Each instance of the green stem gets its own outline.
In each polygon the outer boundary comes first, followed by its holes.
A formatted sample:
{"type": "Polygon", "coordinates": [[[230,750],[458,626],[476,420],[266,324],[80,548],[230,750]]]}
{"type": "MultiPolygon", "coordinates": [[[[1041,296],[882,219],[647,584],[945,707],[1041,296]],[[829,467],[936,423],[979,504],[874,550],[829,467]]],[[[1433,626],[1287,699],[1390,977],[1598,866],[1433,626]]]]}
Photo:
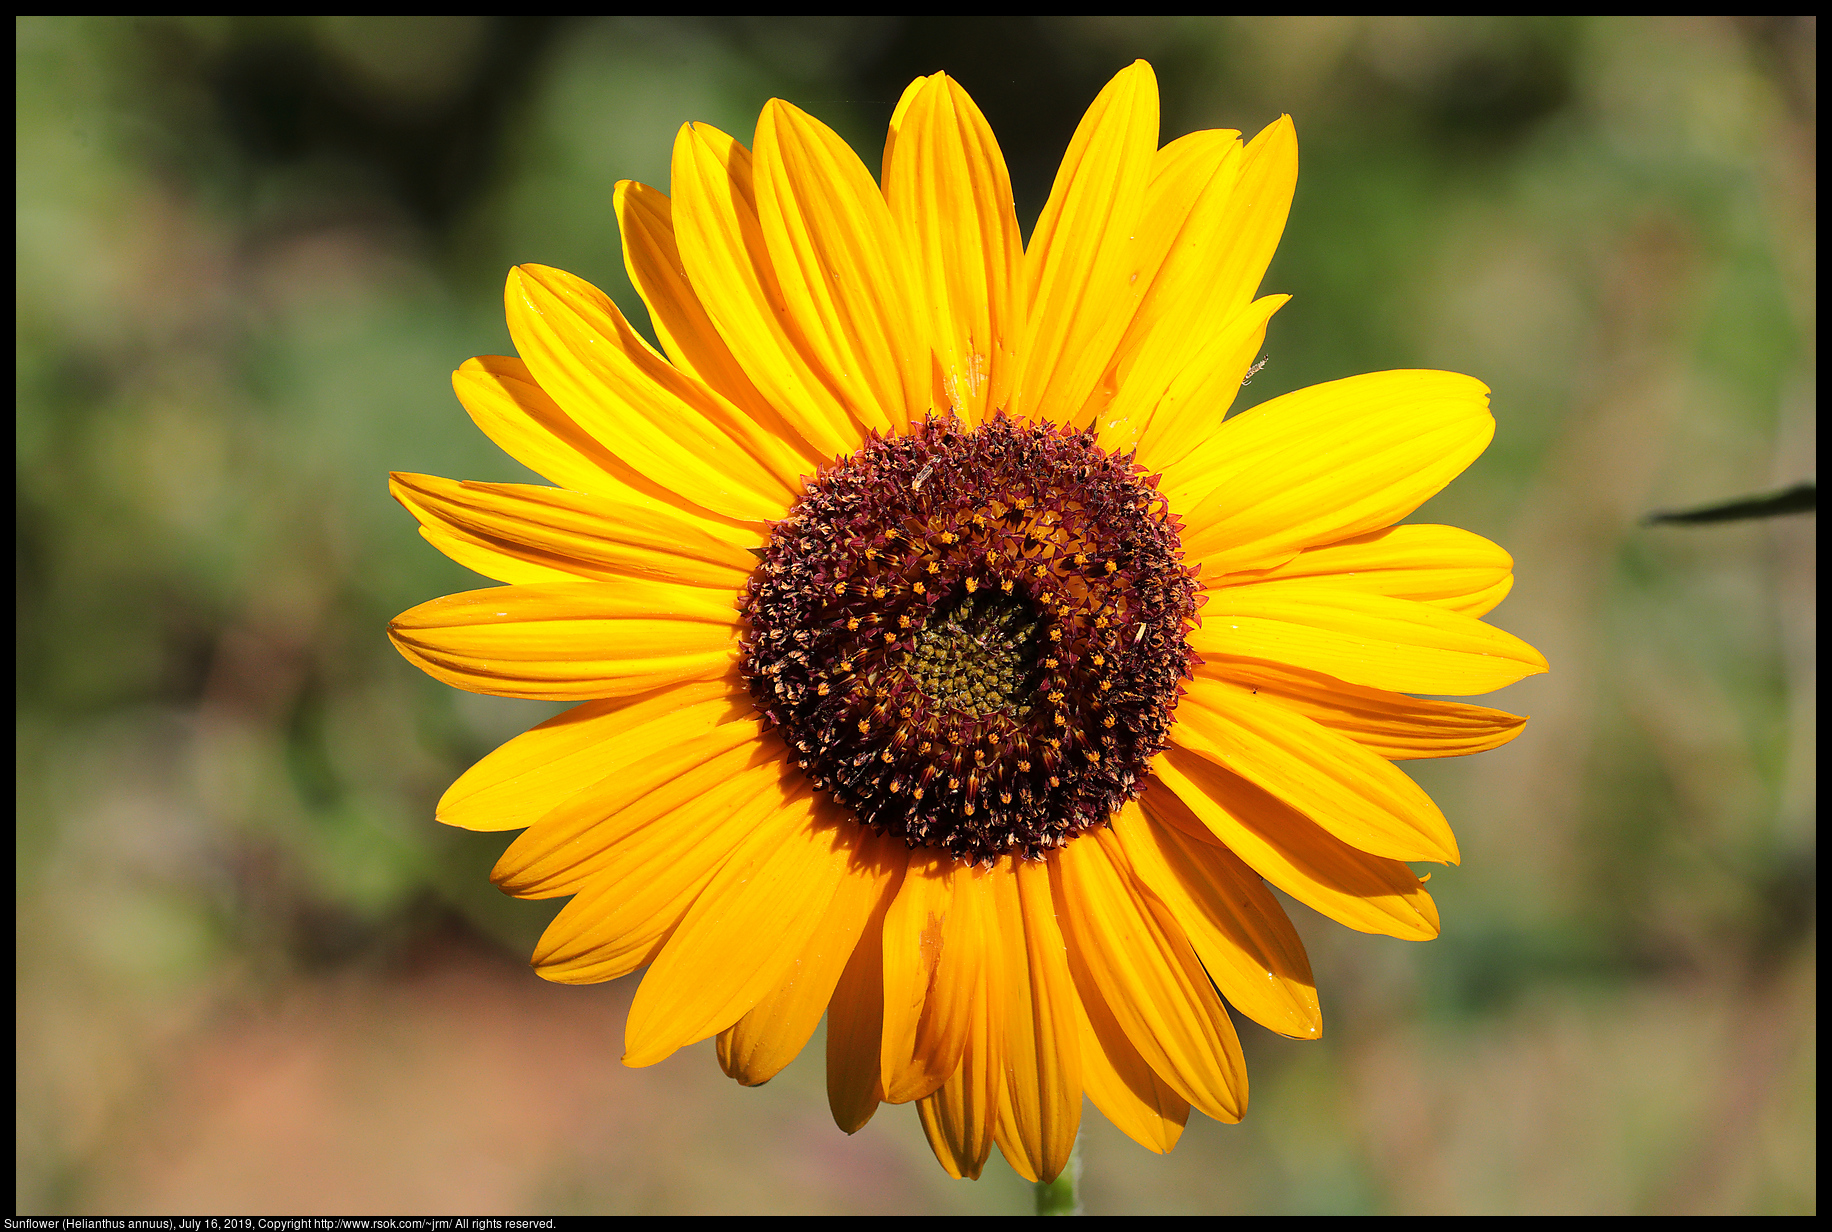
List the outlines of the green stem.
{"type": "Polygon", "coordinates": [[[1040,1216],[1066,1216],[1083,1214],[1079,1199],[1079,1186],[1081,1170],[1081,1141],[1078,1133],[1068,1162],[1059,1176],[1053,1181],[1036,1183],[1036,1214],[1040,1216]]]}

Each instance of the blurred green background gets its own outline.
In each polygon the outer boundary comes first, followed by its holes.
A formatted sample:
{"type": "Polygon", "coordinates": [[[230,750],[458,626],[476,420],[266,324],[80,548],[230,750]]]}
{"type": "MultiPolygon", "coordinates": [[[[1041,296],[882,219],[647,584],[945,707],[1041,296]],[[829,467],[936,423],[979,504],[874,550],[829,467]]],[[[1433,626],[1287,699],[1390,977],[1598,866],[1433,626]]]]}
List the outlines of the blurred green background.
{"type": "Polygon", "coordinates": [[[20,19],[17,30],[17,1209],[22,1212],[1027,1212],[1028,1188],[996,1156],[979,1184],[950,1182],[933,1163],[911,1109],[888,1108],[850,1140],[827,1117],[819,1043],[765,1089],[725,1081],[707,1043],[641,1072],[617,1063],[632,981],[584,989],[545,985],[524,964],[556,904],[507,901],[485,879],[506,837],[441,828],[431,805],[464,766],[555,708],[454,693],[405,665],[382,634],[389,616],[434,596],[484,584],[432,551],[385,493],[390,468],[500,481],[529,478],[470,426],[447,382],[467,356],[510,351],[499,293],[511,264],[538,260],[591,278],[645,322],[623,273],[610,193],[620,177],[664,186],[675,128],[706,119],[748,140],[764,99],[785,96],[834,124],[875,170],[890,109],[912,76],[945,68],[975,94],[1001,138],[1028,229],[1079,114],[1111,73],[1142,55],[1162,80],[1164,136],[1296,117],[1303,165],[1289,228],[1264,288],[1293,293],[1241,404],[1360,371],[1423,365],[1474,373],[1494,388],[1496,444],[1420,518],[1472,527],[1516,554],[1519,585],[1492,619],[1545,651],[1554,669],[1493,699],[1535,719],[1512,746],[1478,758],[1410,765],[1459,829],[1465,864],[1435,876],[1445,935],[1425,946],[1359,935],[1292,907],[1313,956],[1327,1024],[1320,1043],[1284,1041],[1242,1020],[1254,1105],[1237,1128],[1196,1119],[1173,1155],[1150,1156],[1088,1110],[1084,1195],[1089,1212],[1810,1212],[1816,1208],[1814,518],[1646,529],[1645,510],[1706,503],[1811,477],[1815,460],[1815,20],[20,19]]]}

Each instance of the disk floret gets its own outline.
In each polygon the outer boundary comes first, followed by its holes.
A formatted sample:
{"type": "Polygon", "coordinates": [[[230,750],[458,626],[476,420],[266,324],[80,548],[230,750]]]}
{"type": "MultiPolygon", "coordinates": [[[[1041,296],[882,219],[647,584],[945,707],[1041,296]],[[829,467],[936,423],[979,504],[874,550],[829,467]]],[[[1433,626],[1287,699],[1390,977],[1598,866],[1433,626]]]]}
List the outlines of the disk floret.
{"type": "Polygon", "coordinates": [[[1154,484],[1131,459],[1100,450],[1091,434],[999,417],[971,430],[953,418],[932,417],[906,436],[878,438],[810,482],[805,496],[773,531],[746,592],[742,672],[757,704],[815,783],[873,827],[972,861],[1014,852],[1033,858],[1098,824],[1141,789],[1150,759],[1165,747],[1180,683],[1197,661],[1185,642],[1198,602],[1195,570],[1182,564],[1177,522],[1154,484]]]}

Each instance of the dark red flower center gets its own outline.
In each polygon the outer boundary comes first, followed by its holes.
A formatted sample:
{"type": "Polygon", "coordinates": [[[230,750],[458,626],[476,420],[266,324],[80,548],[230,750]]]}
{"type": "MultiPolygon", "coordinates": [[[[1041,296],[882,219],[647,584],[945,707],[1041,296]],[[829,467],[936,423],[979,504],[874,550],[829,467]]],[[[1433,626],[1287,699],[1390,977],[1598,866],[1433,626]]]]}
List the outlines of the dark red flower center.
{"type": "Polygon", "coordinates": [[[746,594],[742,671],[756,702],[813,781],[875,828],[976,861],[1013,851],[1033,858],[1106,821],[1117,807],[1140,792],[1150,759],[1165,747],[1180,684],[1196,661],[1184,638],[1199,603],[1194,569],[1182,565],[1177,520],[1141,468],[1096,446],[1092,434],[999,418],[970,431],[954,419],[932,418],[906,436],[877,439],[809,483],[807,494],[773,531],[746,594]]]}

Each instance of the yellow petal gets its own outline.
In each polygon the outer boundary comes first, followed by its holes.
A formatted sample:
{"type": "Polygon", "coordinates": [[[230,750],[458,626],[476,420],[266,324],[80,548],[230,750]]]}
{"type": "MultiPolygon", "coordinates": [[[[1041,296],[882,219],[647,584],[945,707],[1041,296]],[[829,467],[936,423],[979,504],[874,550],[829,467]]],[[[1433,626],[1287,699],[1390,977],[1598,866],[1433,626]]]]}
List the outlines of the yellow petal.
{"type": "Polygon", "coordinates": [[[987,930],[989,979],[1005,990],[1002,1122],[1008,1119],[1010,1132],[999,1135],[999,1144],[1015,1168],[1030,1179],[1053,1180],[1067,1164],[1080,1123],[1082,1088],[1079,1038],[1073,981],[1045,863],[1000,858],[991,876],[993,926],[987,930]]]}
{"type": "Polygon", "coordinates": [[[1160,1154],[1172,1150],[1187,1122],[1190,1105],[1150,1067],[1134,1048],[1101,997],[1077,992],[1075,999],[1084,1087],[1091,1101],[1123,1133],[1146,1148],[1160,1154]]]}
{"type": "Polygon", "coordinates": [[[1070,841],[1051,862],[1058,907],[1062,910],[1073,973],[1085,1001],[1099,995],[1141,1057],[1185,1099],[1213,1119],[1237,1122],[1247,1107],[1247,1081],[1244,1060],[1230,1018],[1180,927],[1164,904],[1142,888],[1112,858],[1097,836],[1086,835],[1070,841]]]}
{"type": "Polygon", "coordinates": [[[1183,457],[1221,422],[1262,343],[1267,319],[1288,297],[1269,297],[1248,314],[1249,304],[1282,233],[1296,180],[1296,143],[1289,117],[1282,117],[1241,151],[1234,132],[1191,135],[1158,152],[1158,165],[1139,230],[1138,286],[1147,289],[1118,347],[1108,379],[1117,392],[1108,407],[1098,393],[1093,411],[1102,423],[1111,417],[1130,426],[1120,449],[1137,441],[1151,447],[1144,464],[1158,469],[1183,457]],[[1219,337],[1231,321],[1235,323],[1226,341],[1219,337]],[[1178,147],[1192,142],[1191,152],[1179,156],[1178,147]]]}
{"type": "Polygon", "coordinates": [[[521,358],[486,356],[470,359],[452,375],[455,392],[477,426],[509,455],[561,487],[626,500],[638,493],[697,512],[698,516],[729,522],[686,498],[659,487],[617,456],[569,417],[538,384],[521,358]]]}
{"type": "Polygon", "coordinates": [[[780,758],[730,770],[643,837],[651,839],[588,881],[546,929],[533,955],[537,974],[554,982],[582,984],[616,979],[652,962],[691,906],[740,841],[809,791],[805,779],[786,773],[780,758]]]}
{"type": "Polygon", "coordinates": [[[669,849],[689,828],[721,826],[722,816],[707,800],[725,798],[724,782],[732,776],[751,777],[786,759],[779,737],[762,733],[763,721],[753,713],[731,718],[729,704],[717,699],[657,717],[620,739],[618,748],[603,754],[600,778],[559,801],[508,847],[492,870],[492,880],[506,893],[523,898],[548,898],[578,892],[597,878],[645,859],[653,849],[669,849]]]}
{"type": "Polygon", "coordinates": [[[915,274],[881,192],[853,151],[827,126],[790,104],[775,98],[765,105],[757,127],[755,163],[758,216],[787,310],[808,354],[860,423],[881,432],[897,432],[923,419],[930,409],[931,374],[923,284],[915,274]]]}
{"type": "Polygon", "coordinates": [[[1151,337],[1165,303],[1165,281],[1160,279],[1166,259],[1176,246],[1193,209],[1222,169],[1230,181],[1238,167],[1239,132],[1231,130],[1203,130],[1180,137],[1155,153],[1140,216],[1130,238],[1133,255],[1128,275],[1140,292],[1130,322],[1078,420],[1102,425],[1117,390],[1129,381],[1147,339],[1151,337]]]}
{"type": "Polygon", "coordinates": [[[925,849],[910,856],[909,870],[886,917],[884,928],[884,1024],[881,1080],[887,1102],[900,1103],[930,1095],[959,1066],[985,964],[984,917],[987,911],[985,877],[978,868],[960,865],[945,854],[925,849]]]}
{"type": "Polygon", "coordinates": [[[444,682],[473,692],[550,700],[578,700],[628,696],[678,682],[722,677],[733,661],[740,617],[729,594],[653,581],[630,579],[612,583],[574,582],[503,586],[445,596],[404,612],[390,624],[390,637],[407,660],[444,682]]]}
{"type": "Polygon", "coordinates": [[[936,977],[945,938],[947,918],[953,907],[952,862],[934,852],[920,849],[911,855],[908,871],[889,910],[883,928],[882,967],[883,981],[880,1084],[888,1097],[891,1090],[928,1088],[925,1094],[946,1078],[946,1072],[911,1074],[917,1032],[936,977]]]}
{"type": "Polygon", "coordinates": [[[1261,350],[1270,316],[1290,298],[1277,294],[1252,302],[1197,340],[1193,354],[1181,362],[1158,362],[1147,357],[1136,364],[1108,407],[1100,413],[1099,439],[1105,449],[1122,452],[1137,445],[1139,464],[1150,470],[1163,470],[1201,443],[1225,416],[1261,350]]]}
{"type": "MultiPolygon", "coordinates": [[[[899,840],[863,832],[859,842],[859,859],[840,883],[825,914],[807,946],[796,957],[786,976],[735,1024],[719,1035],[718,1050],[722,1069],[745,1086],[766,1083],[792,1061],[815,1031],[866,925],[875,918],[880,921],[908,860],[908,847],[899,840]]],[[[844,809],[829,802],[824,808],[844,818],[844,809]]]]}
{"type": "Polygon", "coordinates": [[[895,140],[886,151],[884,194],[918,275],[927,287],[928,333],[948,401],[971,427],[1004,403],[1011,375],[1012,352],[1021,334],[1023,249],[1004,158],[983,115],[959,84],[939,73],[912,86],[900,106],[895,140]]]}
{"type": "Polygon", "coordinates": [[[1001,1004],[996,981],[987,979],[982,965],[981,978],[967,1006],[968,1025],[959,1065],[934,1093],[918,1101],[919,1118],[938,1161],[955,1179],[977,1179],[990,1153],[1001,1094],[1001,1004]]]}
{"type": "Polygon", "coordinates": [[[1137,380],[1155,388],[1151,394],[1134,393],[1133,401],[1148,410],[1156,395],[1187,359],[1189,350],[1179,339],[1210,337],[1241,305],[1213,294],[1212,278],[1232,237],[1214,226],[1238,178],[1241,164],[1239,134],[1231,130],[1209,130],[1188,134],[1157,151],[1142,213],[1134,234],[1133,276],[1141,295],[1092,406],[1097,421],[1105,422],[1114,392],[1137,380]]]}
{"type": "Polygon", "coordinates": [[[616,186],[615,197],[627,272],[647,307],[661,345],[675,365],[743,410],[764,432],[793,444],[802,467],[796,474],[813,474],[824,459],[820,451],[807,444],[752,382],[719,333],[688,280],[675,237],[672,204],[667,195],[649,186],[624,180],[616,186]]]}
{"type": "Polygon", "coordinates": [[[1025,254],[1024,276],[1028,309],[1011,404],[1014,416],[1064,423],[1078,415],[1106,368],[1144,290],[1131,278],[1136,252],[1131,239],[1142,209],[1157,143],[1158,101],[1156,79],[1144,61],[1134,61],[1101,91],[1076,130],[1025,254]]]}
{"type": "Polygon", "coordinates": [[[1413,600],[1334,588],[1328,576],[1215,587],[1208,591],[1200,626],[1189,635],[1189,645],[1200,654],[1280,663],[1333,676],[1347,682],[1390,691],[1461,695],[1486,693],[1548,669],[1544,656],[1519,638],[1464,614],[1413,600]]]}
{"type": "Polygon", "coordinates": [[[1194,130],[1169,142],[1154,153],[1145,211],[1139,234],[1141,242],[1148,242],[1157,250],[1156,262],[1162,262],[1199,200],[1209,188],[1218,170],[1231,166],[1230,176],[1236,173],[1241,144],[1239,130],[1225,129],[1194,130]]]}
{"type": "Polygon", "coordinates": [[[1433,939],[1438,933],[1438,911],[1414,873],[1403,863],[1370,855],[1342,842],[1275,797],[1202,756],[1173,746],[1153,761],[1154,774],[1166,791],[1148,790],[1141,800],[1149,816],[1223,844],[1274,886],[1330,918],[1355,930],[1413,940],[1433,939]]]}
{"type": "Polygon", "coordinates": [[[1204,756],[1272,793],[1340,839],[1370,853],[1394,859],[1457,863],[1456,840],[1437,805],[1404,772],[1351,740],[1244,688],[1203,674],[1191,682],[1171,735],[1173,744],[1204,756]]]}
{"type": "Polygon", "coordinates": [[[1328,676],[1278,664],[1210,656],[1198,670],[1199,674],[1227,680],[1246,688],[1351,739],[1377,755],[1390,760],[1459,756],[1488,750],[1509,742],[1522,730],[1527,718],[1492,709],[1453,702],[1413,698],[1400,694],[1348,684],[1328,676]]]}
{"type": "Polygon", "coordinates": [[[529,485],[462,482],[398,472],[391,475],[390,493],[422,523],[509,561],[527,563],[559,575],[602,580],[632,575],[738,592],[758,560],[746,548],[761,541],[757,535],[729,530],[661,503],[640,499],[624,500],[529,485]]]}
{"type": "MultiPolygon", "coordinates": [[[[749,544],[762,542],[757,525],[716,513],[689,497],[665,488],[639,472],[576,424],[538,384],[521,358],[487,356],[470,359],[452,376],[455,392],[475,423],[508,454],[561,487],[604,497],[620,505],[654,506],[673,511],[688,520],[707,525],[694,534],[710,534],[749,544]]],[[[471,568],[483,558],[461,560],[471,568]]],[[[445,543],[440,547],[449,554],[453,545],[445,543]]]]}
{"type": "Polygon", "coordinates": [[[1218,844],[1180,844],[1176,829],[1150,821],[1135,800],[1122,807],[1112,818],[1111,830],[1100,837],[1110,854],[1170,909],[1220,993],[1240,1011],[1269,1029],[1294,1038],[1316,1038],[1322,1029],[1314,981],[1303,946],[1280,905],[1258,876],[1218,844]]]}
{"type": "Polygon", "coordinates": [[[516,585],[574,580],[578,577],[577,573],[539,563],[532,559],[497,551],[485,545],[482,541],[454,533],[436,524],[428,525],[423,521],[419,529],[421,536],[439,551],[458,564],[492,580],[516,585]]]}
{"type": "Polygon", "coordinates": [[[642,884],[635,896],[619,895],[607,888],[589,887],[571,899],[544,931],[531,959],[537,975],[556,983],[583,985],[613,981],[652,962],[708,881],[723,852],[682,852],[695,859],[690,863],[672,862],[661,871],[662,877],[642,884]]]}
{"type": "Polygon", "coordinates": [[[997,1105],[995,1109],[992,1133],[994,1141],[1006,1161],[1019,1176],[1033,1184],[1039,1181],[1039,1173],[1033,1165],[1014,1110],[1012,1084],[1008,1081],[1000,1085],[996,1093],[997,1105]]]}
{"type": "Polygon", "coordinates": [[[791,447],[765,432],[737,407],[653,352],[604,293],[575,276],[546,266],[526,265],[511,271],[505,293],[509,330],[521,355],[542,386],[578,423],[651,479],[722,513],[748,521],[780,518],[800,492],[797,478],[804,465],[791,447]]]}
{"type": "Polygon", "coordinates": [[[751,153],[728,135],[706,124],[684,125],[677,138],[672,159],[673,218],[680,259],[695,292],[719,334],[755,386],[819,455],[848,457],[864,443],[864,429],[816,367],[788,309],[759,221],[751,153]]]}
{"type": "Polygon", "coordinates": [[[894,156],[895,147],[910,107],[932,78],[928,77],[917,77],[906,87],[893,110],[888,126],[885,147],[881,162],[880,177],[881,183],[888,183],[891,176],[890,169],[894,156]]]}
{"type": "Polygon", "coordinates": [[[892,865],[880,845],[861,842],[869,834],[843,809],[818,807],[811,796],[804,803],[779,811],[747,836],[712,879],[655,960],[634,997],[627,1022],[625,1064],[636,1068],[656,1063],[686,1045],[711,1036],[733,1024],[783,979],[799,954],[804,953],[841,886],[850,878],[888,879],[892,865]]]}
{"type": "Polygon", "coordinates": [[[1238,175],[1241,146],[1239,130],[1214,129],[1193,131],[1168,143],[1155,153],[1144,208],[1137,234],[1137,241],[1150,255],[1139,265],[1154,286],[1167,260],[1187,263],[1189,256],[1172,256],[1176,248],[1199,241],[1202,237],[1186,231],[1207,210],[1214,209],[1210,199],[1225,199],[1238,175]]]}
{"type": "Polygon", "coordinates": [[[1190,455],[1164,470],[1163,491],[1187,524],[1182,539],[1187,558],[1200,562],[1205,579],[1242,569],[1272,567],[1304,548],[1379,529],[1401,520],[1452,480],[1485,449],[1495,430],[1484,385],[1464,375],[1430,371],[1396,371],[1359,376],[1310,387],[1271,400],[1222,422],[1190,455]]]}
{"type": "Polygon", "coordinates": [[[1308,548],[1276,567],[1209,579],[1211,585],[1245,581],[1266,581],[1305,577],[1326,580],[1330,587],[1424,602],[1478,618],[1498,604],[1511,585],[1513,559],[1504,549],[1482,537],[1455,527],[1426,524],[1406,524],[1308,548]]]}
{"type": "Polygon", "coordinates": [[[880,1079],[884,994],[883,969],[883,922],[897,887],[890,888],[866,922],[830,1001],[827,1024],[827,1085],[830,1108],[838,1127],[850,1135],[868,1123],[885,1096],[880,1079]]]}
{"type": "Polygon", "coordinates": [[[1231,237],[1227,258],[1216,274],[1215,293],[1241,305],[1254,297],[1273,257],[1286,224],[1298,174],[1296,129],[1289,115],[1283,115],[1249,141],[1244,151],[1240,176],[1218,229],[1231,237]]]}
{"type": "Polygon", "coordinates": [[[724,714],[705,713],[709,729],[743,717],[754,708],[735,669],[723,678],[679,684],[627,698],[581,703],[507,742],[468,769],[446,791],[435,808],[438,821],[473,830],[509,830],[531,825],[563,800],[601,780],[628,756],[625,750],[633,739],[637,761],[662,747],[645,741],[640,732],[660,733],[649,725],[657,718],[709,701],[726,700],[724,714]]]}

